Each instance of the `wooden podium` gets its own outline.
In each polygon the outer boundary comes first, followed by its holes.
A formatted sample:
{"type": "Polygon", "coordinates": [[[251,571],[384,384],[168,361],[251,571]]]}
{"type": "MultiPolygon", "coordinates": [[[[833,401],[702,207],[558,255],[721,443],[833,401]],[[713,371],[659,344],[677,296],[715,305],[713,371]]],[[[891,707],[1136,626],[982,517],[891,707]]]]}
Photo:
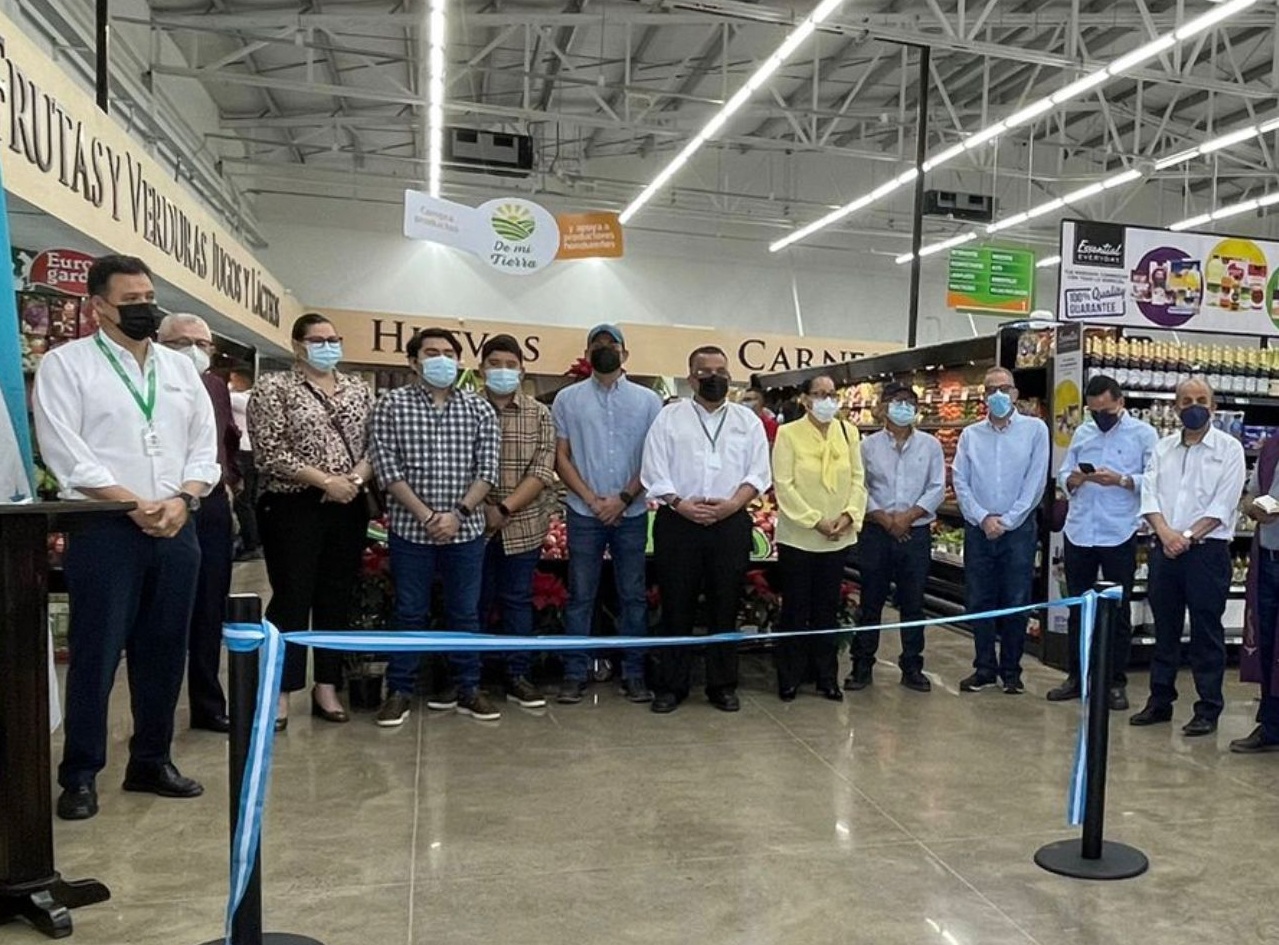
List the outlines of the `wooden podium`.
{"type": "Polygon", "coordinates": [[[55,869],[53,844],[47,605],[48,579],[47,533],[66,530],[87,516],[121,515],[135,508],[131,503],[73,501],[0,506],[0,672],[5,680],[0,686],[0,925],[21,917],[52,938],[72,935],[71,909],[109,899],[109,888],[95,880],[66,881],[55,869]]]}

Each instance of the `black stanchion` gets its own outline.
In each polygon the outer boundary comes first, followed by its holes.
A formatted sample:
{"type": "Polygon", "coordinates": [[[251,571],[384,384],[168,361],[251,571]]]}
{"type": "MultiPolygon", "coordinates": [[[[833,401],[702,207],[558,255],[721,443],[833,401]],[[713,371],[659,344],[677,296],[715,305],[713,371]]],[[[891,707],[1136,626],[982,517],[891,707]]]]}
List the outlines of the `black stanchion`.
{"type": "MultiPolygon", "coordinates": [[[[1047,871],[1068,877],[1101,880],[1116,880],[1139,876],[1149,868],[1149,862],[1144,853],[1128,845],[1104,840],[1105,798],[1108,765],[1109,719],[1110,650],[1117,608],[1125,605],[1125,601],[1103,597],[1097,601],[1097,615],[1090,655],[1088,728],[1086,733],[1087,747],[1085,815],[1081,840],[1062,840],[1042,847],[1035,854],[1035,862],[1047,871]]],[[[1102,582],[1094,589],[1100,593],[1117,585],[1102,582]]]]}
{"type": "MultiPolygon", "coordinates": [[[[248,759],[253,726],[260,669],[260,650],[245,652],[228,651],[228,712],[230,720],[229,761],[230,834],[233,845],[240,811],[243,779],[248,759]]],[[[232,919],[230,945],[323,945],[317,939],[290,933],[262,932],[261,839],[253,852],[254,864],[245,893],[232,919]]],[[[256,595],[233,595],[227,599],[226,622],[257,624],[262,620],[262,600],[256,595]]],[[[204,945],[224,945],[226,939],[219,937],[204,945]]]]}

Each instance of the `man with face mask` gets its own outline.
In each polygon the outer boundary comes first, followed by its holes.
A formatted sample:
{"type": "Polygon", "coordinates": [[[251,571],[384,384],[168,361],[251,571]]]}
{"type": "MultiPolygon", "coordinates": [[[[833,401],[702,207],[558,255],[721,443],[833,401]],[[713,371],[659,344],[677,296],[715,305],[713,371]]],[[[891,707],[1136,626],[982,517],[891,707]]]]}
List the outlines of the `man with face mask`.
{"type": "MultiPolygon", "coordinates": [[[[1114,711],[1128,710],[1126,669],[1130,652],[1131,628],[1128,600],[1135,575],[1143,473],[1159,437],[1151,426],[1126,413],[1122,391],[1114,379],[1101,374],[1089,380],[1084,392],[1091,422],[1082,424],[1075,432],[1058,475],[1058,487],[1070,497],[1065,527],[1064,566],[1068,595],[1077,597],[1093,587],[1099,570],[1103,579],[1122,586],[1125,596],[1114,624],[1110,657],[1109,702],[1114,711]]],[[[1064,683],[1047,694],[1048,701],[1076,700],[1081,697],[1079,608],[1069,608],[1068,676],[1064,683]]]]}
{"type": "MultiPolygon", "coordinates": [[[[592,367],[591,378],[558,391],[552,409],[557,435],[556,469],[568,489],[566,521],[568,538],[570,599],[565,612],[566,634],[573,636],[591,636],[604,554],[609,553],[619,605],[618,633],[627,636],[644,636],[648,629],[646,558],[648,531],[646,499],[639,477],[645,438],[662,405],[656,393],[630,381],[623,372],[628,353],[621,329],[604,323],[588,331],[586,355],[592,367]]],[[[564,680],[556,701],[562,704],[580,703],[585,692],[591,660],[586,651],[564,654],[564,680]]],[[[652,694],[645,680],[645,653],[640,649],[629,649],[623,652],[623,690],[628,700],[637,703],[651,702],[652,694]]]]}
{"type": "Polygon", "coordinates": [[[1130,718],[1130,725],[1147,726],[1171,721],[1187,610],[1190,622],[1189,658],[1198,697],[1192,720],[1181,729],[1187,737],[1206,736],[1216,731],[1218,718],[1224,707],[1223,684],[1226,650],[1222,621],[1232,577],[1230,543],[1234,536],[1237,508],[1246,481],[1245,456],[1240,442],[1211,424],[1216,398],[1206,380],[1193,376],[1177,386],[1175,406],[1184,429],[1159,440],[1145,472],[1139,508],[1156,536],[1150,551],[1149,600],[1155,623],[1156,643],[1150,674],[1150,697],[1143,710],[1130,718]]]}
{"type": "MultiPolygon", "coordinates": [[[[498,415],[501,431],[499,479],[487,496],[483,508],[487,543],[480,600],[480,625],[486,631],[494,608],[500,609],[500,626],[503,634],[530,637],[534,631],[533,580],[549,525],[549,507],[543,490],[554,484],[555,429],[549,409],[519,390],[523,375],[523,350],[516,338],[502,333],[487,340],[480,351],[486,398],[498,415]]],[[[545,699],[529,679],[533,655],[525,650],[507,655],[506,699],[527,708],[545,707],[545,699]]]]}
{"type": "Polygon", "coordinates": [[[742,395],[741,403],[753,411],[764,426],[767,438],[770,446],[775,443],[779,427],[778,422],[765,405],[765,399],[763,391],[756,388],[750,388],[742,395]]]}
{"type": "MultiPolygon", "coordinates": [[[[880,400],[886,427],[862,440],[861,448],[868,495],[866,522],[855,553],[861,572],[862,594],[857,623],[864,626],[880,625],[892,583],[897,587],[897,603],[901,622],[924,620],[924,589],[931,562],[931,526],[945,493],[945,461],[940,441],[928,434],[915,431],[918,414],[918,398],[910,384],[893,381],[884,386],[880,400]]],[[[918,628],[900,631],[902,650],[899,662],[902,686],[921,692],[931,691],[931,682],[923,673],[924,629],[918,628]]],[[[855,633],[851,639],[852,672],[844,684],[846,690],[857,691],[871,685],[879,638],[878,630],[855,633]]]]}
{"type": "MultiPolygon", "coordinates": [[[[483,501],[499,480],[500,430],[495,410],[484,398],[456,387],[462,345],[449,329],[426,328],[414,335],[405,349],[419,382],[388,392],[376,404],[371,423],[371,459],[379,481],[388,492],[390,564],[395,587],[394,629],[418,631],[428,630],[433,580],[438,572],[444,587],[445,632],[478,632],[481,583],[485,550],[483,501]]],[[[453,687],[428,699],[428,709],[457,712],[484,721],[499,719],[500,711],[479,688],[481,666],[478,652],[450,654],[453,687]]],[[[421,656],[416,653],[393,653],[387,669],[387,696],[375,719],[380,727],[397,727],[409,716],[421,656]]]]}
{"type": "Polygon", "coordinates": [[[100,324],[100,332],[49,351],[40,364],[34,387],[35,426],[43,459],[59,481],[61,497],[135,503],[132,513],[80,524],[69,535],[65,564],[71,615],[64,754],[57,778],[63,790],[56,806],[59,817],[69,820],[89,819],[99,811],[95,777],[106,763],[109,700],[122,650],[126,652],[133,721],[124,789],[175,798],[199,797],[203,787],[177,771],[170,754],[176,703],[180,692],[200,554],[193,517],[210,488],[221,479],[213,406],[190,359],[151,343],[160,321],[150,271],[140,259],[108,255],[95,261],[87,275],[87,289],[100,324]]]}
{"type": "MultiPolygon", "coordinates": [[[[974,613],[1025,606],[1031,602],[1037,535],[1036,510],[1043,498],[1047,484],[1050,450],[1048,429],[1042,420],[1017,413],[1015,405],[1018,394],[1011,371],[994,367],[985,376],[986,420],[964,427],[959,440],[952,472],[953,487],[965,522],[964,562],[967,612],[974,613]]],[[[974,623],[975,672],[960,683],[961,692],[977,692],[1001,682],[1005,694],[1023,693],[1021,663],[1028,615],[1021,613],[974,623]]]]}
{"type": "Polygon", "coordinates": [[[225,476],[203,500],[195,525],[201,553],[201,564],[188,641],[188,697],[191,728],[224,733],[229,731],[226,698],[219,679],[225,600],[230,591],[233,548],[232,514],[229,490],[239,482],[238,455],[240,432],[234,424],[229,390],[224,380],[209,372],[212,356],[216,351],[208,325],[198,315],[176,314],[165,316],[157,330],[159,343],[191,359],[201,377],[213,405],[218,439],[218,461],[225,476]]]}
{"type": "MultiPolygon", "coordinates": [[[[752,522],[746,506],[772,484],[769,449],[763,426],[748,408],[726,401],[731,379],[728,358],[721,349],[709,346],[695,349],[689,357],[689,382],[695,398],[665,407],[654,422],[645,444],[641,477],[644,487],[662,502],[653,528],[655,560],[665,634],[682,636],[693,633],[700,595],[706,593],[709,633],[734,631],[750,555],[752,522]]],[[[653,712],[672,713],[689,694],[691,670],[689,649],[675,646],[659,653],[653,712]]],[[[706,656],[706,694],[713,707],[726,712],[738,712],[738,654],[735,645],[709,646],[706,656]]]]}

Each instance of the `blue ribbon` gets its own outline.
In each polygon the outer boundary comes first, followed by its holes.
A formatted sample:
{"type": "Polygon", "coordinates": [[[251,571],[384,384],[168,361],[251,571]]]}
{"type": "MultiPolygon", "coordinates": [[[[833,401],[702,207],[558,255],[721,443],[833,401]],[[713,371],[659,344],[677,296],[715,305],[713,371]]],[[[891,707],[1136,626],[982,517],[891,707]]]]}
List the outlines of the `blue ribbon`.
{"type": "MultiPolygon", "coordinates": [[[[733,644],[774,636],[736,632],[680,637],[564,636],[515,637],[461,632],[371,631],[303,631],[282,633],[267,620],[259,624],[224,624],[224,639],[229,650],[246,653],[261,648],[256,706],[230,863],[230,889],[225,922],[225,945],[230,945],[233,915],[244,897],[256,860],[275,744],[274,733],[286,643],[355,652],[406,652],[429,653],[470,652],[572,651],[733,644]]],[[[1069,812],[1072,826],[1082,822],[1087,716],[1087,671],[1098,593],[1090,591],[1081,596],[1056,601],[1052,606],[1081,607],[1081,641],[1084,695],[1074,769],[1072,773],[1069,812]]],[[[895,624],[802,631],[784,634],[788,638],[899,630],[998,618],[1044,609],[1048,605],[1036,604],[946,618],[934,618],[895,624]]],[[[1105,596],[1120,597],[1123,589],[1116,588],[1105,596]]]]}

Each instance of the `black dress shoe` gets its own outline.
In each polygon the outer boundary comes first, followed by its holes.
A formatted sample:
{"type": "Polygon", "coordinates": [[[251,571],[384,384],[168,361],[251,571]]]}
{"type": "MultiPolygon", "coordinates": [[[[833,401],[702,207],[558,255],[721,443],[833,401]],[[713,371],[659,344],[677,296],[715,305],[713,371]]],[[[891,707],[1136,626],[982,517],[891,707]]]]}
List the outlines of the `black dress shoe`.
{"type": "Polygon", "coordinates": [[[1170,722],[1172,718],[1172,709],[1149,705],[1129,719],[1129,724],[1135,726],[1148,726],[1156,724],[1170,722]]]}
{"type": "Polygon", "coordinates": [[[679,701],[675,694],[670,692],[662,692],[660,691],[655,693],[654,698],[650,706],[652,712],[660,714],[666,714],[674,712],[678,707],[679,701]]]}
{"type": "Polygon", "coordinates": [[[1265,736],[1263,726],[1257,726],[1249,736],[1231,741],[1229,747],[1231,752],[1235,753],[1250,754],[1273,752],[1279,751],[1279,742],[1269,741],[1265,736]]]}
{"type": "Polygon", "coordinates": [[[1188,737],[1200,737],[1209,735],[1217,731],[1217,721],[1196,715],[1182,729],[1183,734],[1188,737]]]}
{"type": "Polygon", "coordinates": [[[211,717],[191,720],[191,728],[194,730],[202,730],[225,734],[230,732],[230,720],[228,716],[224,714],[220,714],[211,717]]]}
{"type": "Polygon", "coordinates": [[[901,685],[914,691],[923,692],[930,692],[932,688],[931,682],[921,671],[903,672],[901,680],[901,685]]]}
{"type": "Polygon", "coordinates": [[[1082,694],[1080,680],[1075,677],[1068,677],[1063,684],[1049,691],[1046,695],[1046,699],[1051,702],[1057,702],[1078,700],[1082,694]]]}
{"type": "Polygon", "coordinates": [[[64,789],[57,801],[56,810],[57,815],[60,819],[69,821],[90,819],[98,813],[98,800],[95,787],[91,784],[72,788],[64,789]]]}
{"type": "Polygon", "coordinates": [[[783,688],[779,688],[778,694],[779,698],[782,702],[792,702],[797,698],[798,692],[798,687],[785,687],[783,688]]]}
{"type": "Polygon", "coordinates": [[[1109,688],[1108,694],[1109,708],[1113,711],[1126,711],[1130,706],[1125,687],[1121,686],[1113,686],[1109,688]]]}
{"type": "Polygon", "coordinates": [[[313,689],[311,696],[311,700],[312,704],[311,711],[312,716],[319,718],[332,723],[347,723],[351,720],[345,710],[341,709],[333,711],[324,709],[320,704],[313,689]]]}
{"type": "Polygon", "coordinates": [[[816,691],[826,699],[831,701],[842,702],[844,697],[843,691],[834,683],[828,684],[819,684],[816,691]]]}
{"type": "Polygon", "coordinates": [[[151,793],[161,797],[187,799],[201,796],[204,792],[202,785],[192,779],[182,776],[172,763],[166,763],[158,766],[143,768],[130,765],[127,769],[123,789],[130,792],[151,793]]]}
{"type": "Polygon", "coordinates": [[[720,710],[726,712],[736,712],[740,710],[740,702],[738,697],[734,691],[728,690],[724,690],[707,694],[711,705],[720,710]]]}
{"type": "Polygon", "coordinates": [[[844,681],[844,689],[850,691],[860,691],[872,685],[873,681],[873,668],[869,666],[854,666],[852,672],[844,681]]]}

